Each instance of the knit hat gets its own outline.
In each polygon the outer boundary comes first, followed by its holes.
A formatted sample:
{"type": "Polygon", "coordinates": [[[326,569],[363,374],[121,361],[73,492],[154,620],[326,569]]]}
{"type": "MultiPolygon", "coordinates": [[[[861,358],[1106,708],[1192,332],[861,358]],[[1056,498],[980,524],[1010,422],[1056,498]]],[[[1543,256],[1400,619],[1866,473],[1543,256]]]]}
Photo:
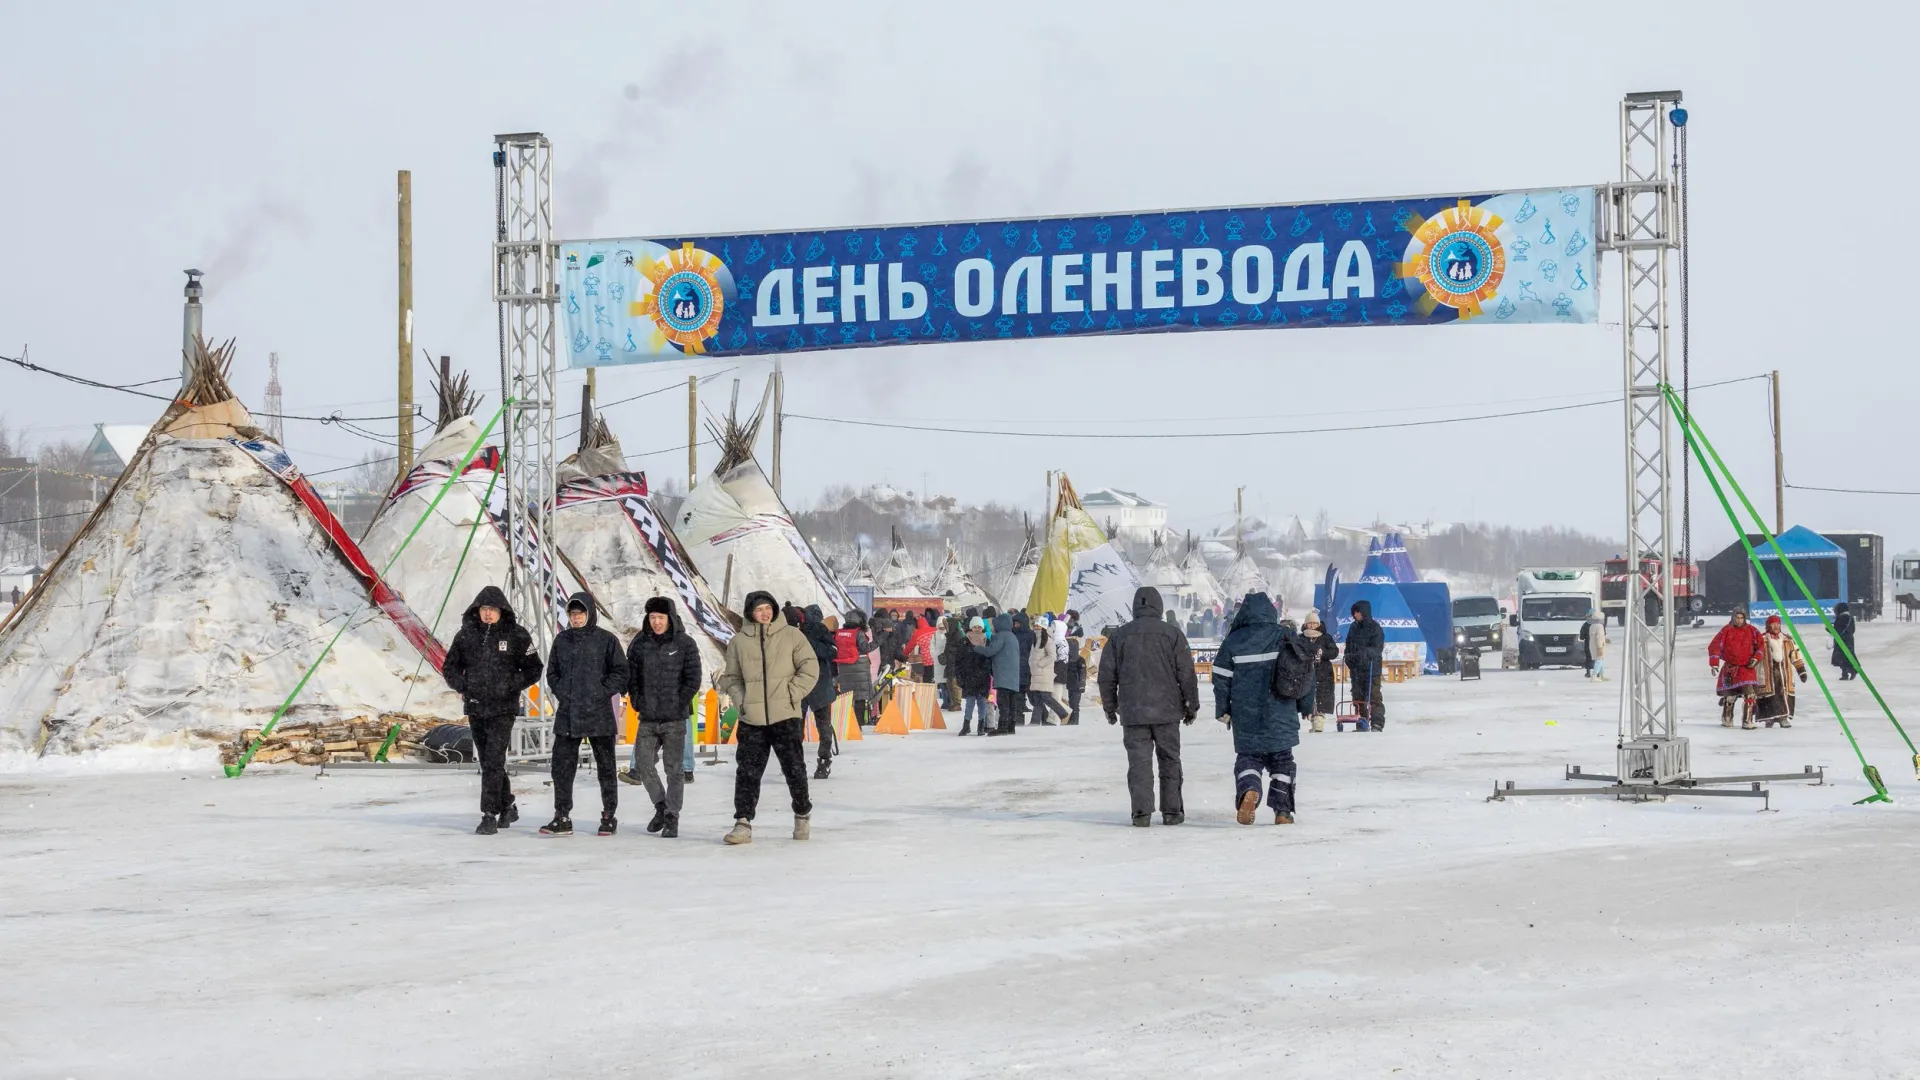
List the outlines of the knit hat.
{"type": "Polygon", "coordinates": [[[968,625],[969,631],[979,631],[984,632],[985,627],[985,623],[982,618],[975,616],[970,619],[968,625]]]}
{"type": "Polygon", "coordinates": [[[674,612],[674,607],[672,601],[665,597],[651,597],[645,603],[644,610],[647,615],[658,613],[671,616],[674,612]]]}

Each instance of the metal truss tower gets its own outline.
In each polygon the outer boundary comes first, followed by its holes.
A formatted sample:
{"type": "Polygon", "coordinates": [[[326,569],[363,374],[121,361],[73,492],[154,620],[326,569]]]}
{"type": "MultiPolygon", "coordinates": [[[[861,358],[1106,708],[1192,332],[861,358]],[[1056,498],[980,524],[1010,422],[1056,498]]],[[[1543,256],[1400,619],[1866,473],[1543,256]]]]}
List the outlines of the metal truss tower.
{"type": "MultiPolygon", "coordinates": [[[[558,246],[553,227],[552,147],[543,133],[497,134],[493,159],[496,178],[496,234],[494,244],[494,296],[498,312],[502,397],[506,405],[503,451],[506,531],[517,556],[509,560],[508,596],[544,657],[548,657],[557,622],[565,613],[556,609],[540,570],[555,564],[547,518],[556,489],[557,279],[558,246]]],[[[522,724],[517,756],[540,756],[551,747],[550,725],[541,723],[522,724]]],[[[540,702],[551,702],[542,679],[540,702]]]]}
{"type": "Polygon", "coordinates": [[[1672,464],[1674,436],[1663,391],[1668,381],[1669,254],[1680,246],[1670,140],[1681,92],[1629,93],[1620,105],[1620,182],[1608,185],[1601,203],[1600,248],[1620,252],[1622,271],[1625,440],[1626,550],[1630,568],[1646,559],[1657,559],[1658,575],[1628,575],[1638,585],[1630,592],[1625,613],[1624,709],[1618,753],[1618,783],[1656,785],[1689,779],[1691,768],[1687,739],[1677,735],[1672,663],[1674,649],[1672,464]]]}

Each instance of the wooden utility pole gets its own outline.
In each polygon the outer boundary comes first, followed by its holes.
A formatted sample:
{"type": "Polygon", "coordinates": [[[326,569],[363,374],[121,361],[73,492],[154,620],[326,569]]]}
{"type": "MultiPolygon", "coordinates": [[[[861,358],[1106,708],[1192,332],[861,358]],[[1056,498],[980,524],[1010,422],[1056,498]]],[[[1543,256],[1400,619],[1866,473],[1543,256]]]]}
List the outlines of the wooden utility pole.
{"type": "Polygon", "coordinates": [[[689,374],[687,385],[688,401],[688,420],[689,442],[688,447],[689,493],[697,485],[698,477],[697,452],[697,397],[698,378],[689,374]]]}
{"type": "Polygon", "coordinates": [[[412,360],[413,314],[411,211],[411,170],[399,170],[397,185],[398,221],[398,319],[397,342],[398,364],[397,402],[398,444],[397,475],[406,476],[412,468],[414,452],[414,394],[412,360]]]}
{"type": "Polygon", "coordinates": [[[774,412],[773,416],[771,461],[772,467],[772,484],[777,497],[782,496],[782,456],[784,376],[780,357],[776,353],[775,360],[773,398],[774,412]]]}
{"type": "Polygon", "coordinates": [[[1781,425],[1781,396],[1779,371],[1775,370],[1770,373],[1772,400],[1772,422],[1776,516],[1775,536],[1784,531],[1784,478],[1781,425]]]}
{"type": "Polygon", "coordinates": [[[1237,486],[1236,491],[1236,501],[1235,524],[1236,547],[1240,546],[1243,540],[1242,535],[1243,500],[1244,486],[1237,486]]]}

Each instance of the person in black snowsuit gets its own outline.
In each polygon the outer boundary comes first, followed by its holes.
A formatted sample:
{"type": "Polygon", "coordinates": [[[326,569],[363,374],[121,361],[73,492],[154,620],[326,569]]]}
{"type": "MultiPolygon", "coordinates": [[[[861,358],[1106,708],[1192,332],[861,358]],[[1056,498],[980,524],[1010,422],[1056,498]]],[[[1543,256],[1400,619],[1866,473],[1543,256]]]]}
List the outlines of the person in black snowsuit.
{"type": "Polygon", "coordinates": [[[604,836],[615,833],[618,787],[614,748],[619,726],[616,705],[629,684],[625,652],[616,635],[598,626],[594,602],[587,593],[575,593],[568,601],[569,626],[556,636],[548,663],[548,684],[556,701],[551,769],[554,804],[554,819],[539,831],[548,835],[571,835],[574,779],[579,765],[582,739],[591,746],[603,806],[597,834],[604,836]]]}
{"type": "Polygon", "coordinates": [[[1098,682],[1102,706],[1110,724],[1123,723],[1133,826],[1149,827],[1154,803],[1154,777],[1156,757],[1159,771],[1159,804],[1164,825],[1184,823],[1179,727],[1193,722],[1199,711],[1197,676],[1189,643],[1182,630],[1163,621],[1163,601],[1157,589],[1143,586],[1136,591],[1132,608],[1133,620],[1113,631],[1100,658],[1098,682]]]}
{"type": "Polygon", "coordinates": [[[645,603],[646,621],[627,648],[627,700],[640,719],[634,738],[632,774],[644,785],[656,811],[646,831],[675,839],[683,803],[685,742],[692,699],[700,691],[702,664],[696,642],[682,629],[673,600],[656,596],[645,603]],[[664,783],[656,767],[656,758],[665,769],[664,783]]]}
{"type": "Polygon", "coordinates": [[[1847,603],[1841,601],[1834,608],[1833,627],[1837,640],[1831,655],[1831,662],[1840,670],[1840,681],[1849,681],[1857,676],[1856,667],[1848,657],[1850,652],[1857,656],[1854,650],[1855,620],[1847,603]],[[1843,641],[1846,647],[1844,651],[1840,646],[1843,641]]]}
{"type": "Polygon", "coordinates": [[[1384,729],[1384,710],[1376,710],[1378,683],[1384,652],[1384,631],[1372,617],[1370,600],[1354,601],[1350,611],[1352,618],[1345,643],[1344,658],[1349,671],[1353,705],[1359,719],[1357,731],[1379,731],[1384,729]]]}
{"type": "Polygon", "coordinates": [[[834,632],[826,627],[821,607],[809,604],[803,611],[802,631],[812,646],[819,665],[819,673],[815,685],[805,698],[802,704],[813,719],[819,743],[814,779],[829,779],[832,758],[837,754],[837,739],[831,717],[832,706],[837,696],[836,646],[834,632]]]}
{"type": "Polygon", "coordinates": [[[1297,768],[1292,749],[1299,743],[1302,698],[1278,698],[1273,689],[1275,667],[1288,659],[1305,675],[1320,647],[1279,622],[1275,607],[1265,593],[1249,593],[1216,653],[1211,673],[1217,719],[1227,723],[1232,730],[1236,760],[1234,764],[1236,820],[1243,825],[1251,825],[1260,802],[1262,772],[1267,775],[1267,803],[1279,825],[1293,823],[1297,768]]]}
{"type": "Polygon", "coordinates": [[[502,825],[511,825],[519,816],[505,767],[512,726],[520,711],[520,694],[538,682],[544,668],[530,633],[519,624],[502,590],[492,585],[483,588],[463,615],[461,627],[447,651],[441,674],[449,687],[461,696],[481,769],[481,822],[475,832],[492,836],[502,825]]]}

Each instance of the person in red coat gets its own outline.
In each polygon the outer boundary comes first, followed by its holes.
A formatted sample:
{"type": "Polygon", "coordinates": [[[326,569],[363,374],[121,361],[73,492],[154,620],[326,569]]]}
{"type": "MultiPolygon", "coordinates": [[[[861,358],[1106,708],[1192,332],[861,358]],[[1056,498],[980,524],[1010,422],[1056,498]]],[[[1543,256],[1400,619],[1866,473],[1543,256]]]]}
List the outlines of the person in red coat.
{"type": "Polygon", "coordinates": [[[1754,699],[1760,680],[1759,669],[1765,650],[1761,632],[1749,623],[1745,609],[1737,609],[1732,613],[1729,623],[1716,633],[1709,646],[1709,663],[1717,675],[1716,690],[1721,702],[1722,727],[1732,727],[1736,701],[1744,701],[1743,728],[1755,728],[1752,716],[1754,699]]]}

